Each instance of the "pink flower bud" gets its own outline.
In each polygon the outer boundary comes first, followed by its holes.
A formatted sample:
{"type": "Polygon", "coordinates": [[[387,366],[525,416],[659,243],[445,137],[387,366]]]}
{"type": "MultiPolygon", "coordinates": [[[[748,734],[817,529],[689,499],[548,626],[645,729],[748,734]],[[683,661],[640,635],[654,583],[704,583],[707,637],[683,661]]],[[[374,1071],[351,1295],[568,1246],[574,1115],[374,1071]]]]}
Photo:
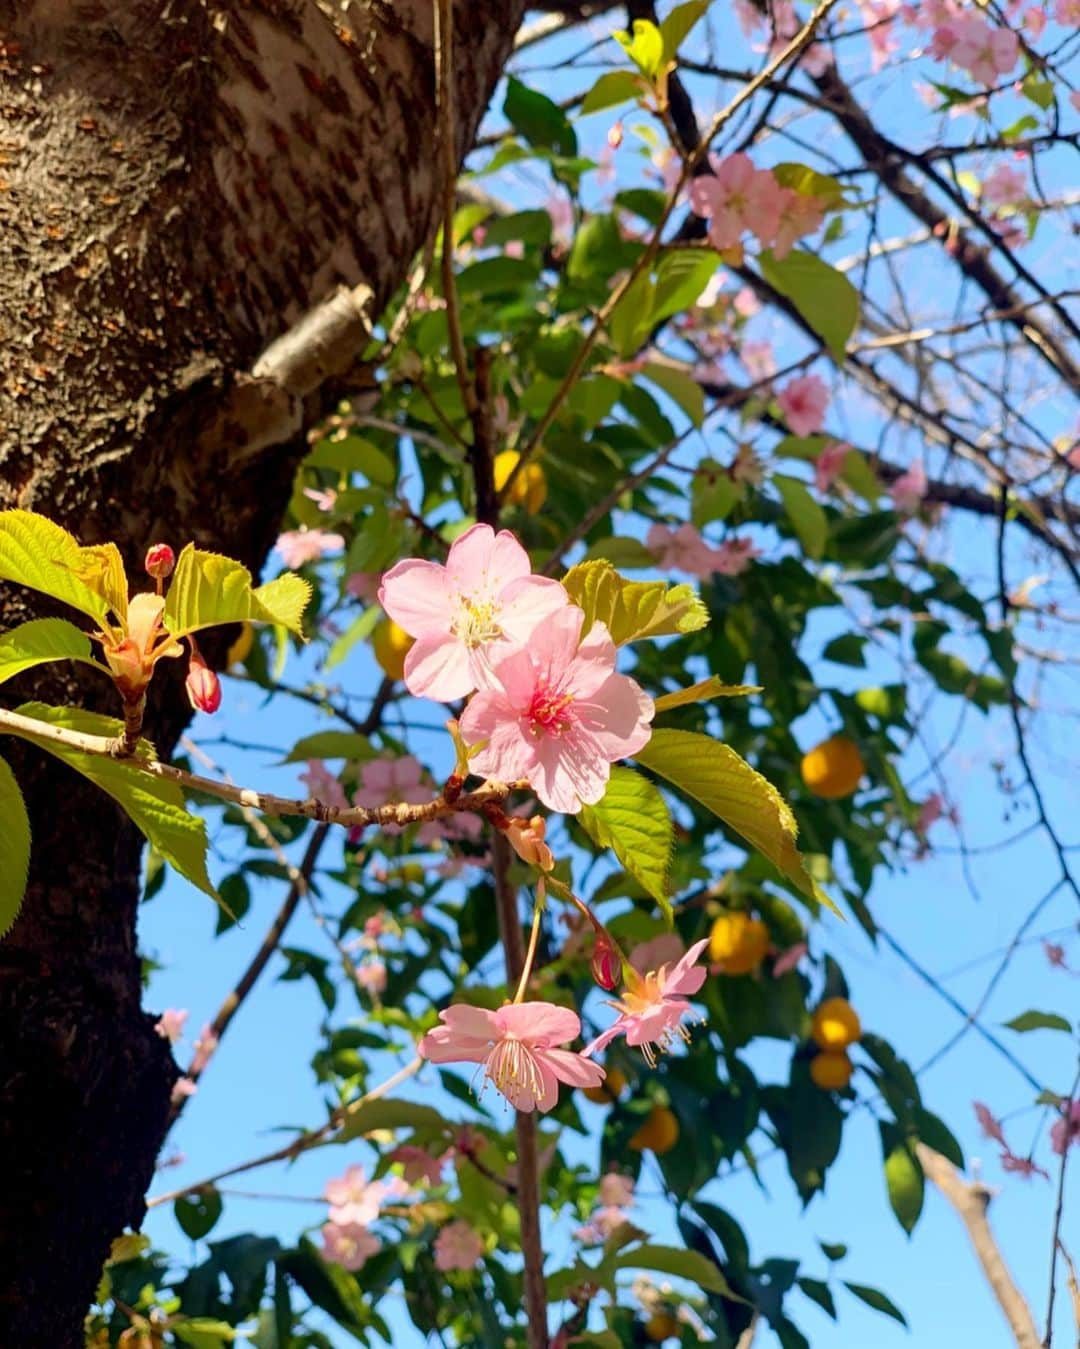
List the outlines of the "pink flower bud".
{"type": "Polygon", "coordinates": [[[217,674],[206,665],[197,649],[193,647],[185,687],[191,704],[194,709],[213,714],[220,707],[222,695],[221,685],[217,674]]]}
{"type": "Polygon", "coordinates": [[[616,150],[621,146],[623,139],[623,126],[621,121],[616,121],[609,129],[607,135],[607,140],[608,144],[612,150],[616,150]]]}
{"type": "Polygon", "coordinates": [[[620,983],[622,971],[622,963],[620,955],[610,940],[602,935],[598,935],[591,959],[591,972],[595,982],[606,991],[613,991],[620,983]]]}
{"type": "Polygon", "coordinates": [[[539,815],[535,815],[527,821],[517,817],[509,817],[505,826],[505,834],[517,855],[527,864],[535,866],[542,871],[550,871],[554,865],[554,859],[550,849],[545,841],[545,819],[539,815]]]}
{"type": "Polygon", "coordinates": [[[147,551],[144,564],[146,572],[153,578],[159,581],[168,578],[173,572],[175,565],[175,554],[170,546],[163,543],[151,545],[147,551]]]}

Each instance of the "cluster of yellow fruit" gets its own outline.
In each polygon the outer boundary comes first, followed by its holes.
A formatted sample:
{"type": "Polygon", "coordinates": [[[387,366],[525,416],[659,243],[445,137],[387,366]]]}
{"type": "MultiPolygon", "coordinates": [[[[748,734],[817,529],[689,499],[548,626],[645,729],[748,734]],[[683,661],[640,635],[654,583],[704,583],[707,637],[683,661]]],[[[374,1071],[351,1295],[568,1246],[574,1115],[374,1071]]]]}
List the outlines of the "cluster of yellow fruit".
{"type": "MultiPolygon", "coordinates": [[[[653,1106],[645,1120],[628,1141],[628,1147],[637,1152],[650,1150],[659,1155],[669,1152],[679,1140],[680,1130],[677,1118],[670,1109],[658,1104],[653,1106]]],[[[599,1087],[583,1089],[583,1095],[594,1104],[605,1106],[614,1104],[628,1085],[628,1078],[617,1066],[608,1068],[604,1082],[599,1087]]]]}
{"type": "Polygon", "coordinates": [[[372,637],[373,651],[376,661],[387,677],[395,681],[403,679],[405,658],[413,643],[413,638],[391,619],[385,618],[376,625],[372,637]]]}
{"type": "Polygon", "coordinates": [[[742,911],[722,913],[713,923],[710,934],[708,951],[711,964],[716,965],[721,973],[729,975],[744,975],[757,969],[767,952],[770,944],[769,930],[763,922],[742,911]]]}
{"type": "Polygon", "coordinates": [[[847,1086],[853,1072],[853,1066],[846,1051],[850,1045],[858,1041],[861,1036],[861,1025],[858,1015],[844,997],[834,997],[824,1000],[814,1012],[811,1025],[811,1037],[820,1050],[810,1062],[810,1076],[815,1085],[824,1090],[836,1090],[847,1086]]]}
{"type": "Polygon", "coordinates": [[[831,800],[848,797],[855,792],[865,772],[865,765],[857,745],[844,735],[834,735],[811,749],[802,757],[800,774],[807,789],[816,796],[831,800]]]}

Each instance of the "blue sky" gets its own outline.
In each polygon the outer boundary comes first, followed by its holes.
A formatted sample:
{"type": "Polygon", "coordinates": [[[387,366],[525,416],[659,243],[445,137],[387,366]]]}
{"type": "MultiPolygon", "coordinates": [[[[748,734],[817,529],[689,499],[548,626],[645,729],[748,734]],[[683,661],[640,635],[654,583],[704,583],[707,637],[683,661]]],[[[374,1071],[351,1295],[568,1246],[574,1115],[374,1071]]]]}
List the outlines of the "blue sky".
{"type": "MultiPolygon", "coordinates": [[[[735,1214],[751,1238],[753,1256],[790,1255],[806,1262],[801,1273],[824,1278],[829,1271],[816,1240],[847,1243],[851,1251],[834,1275],[883,1288],[908,1316],[911,1334],[837,1290],[838,1325],[809,1302],[792,1300],[791,1311],[816,1349],[863,1349],[915,1343],[921,1349],[1009,1346],[1010,1338],[956,1216],[933,1190],[912,1240],[903,1234],[887,1205],[875,1119],[864,1109],[850,1123],[826,1192],[803,1213],[779,1156],[762,1162],[760,1187],[745,1169],[714,1181],[707,1195],[735,1214]]],[[[1056,878],[1059,866],[1044,835],[1035,831],[1004,851],[977,851],[1018,833],[1034,819],[1030,799],[1001,795],[995,763],[1012,761],[1012,732],[1005,714],[968,712],[951,756],[949,779],[972,855],[966,877],[950,825],[935,825],[931,855],[875,882],[870,907],[885,929],[966,1008],[974,1006],[1019,925],[1056,878]]],[[[276,984],[280,961],[245,1005],[170,1141],[188,1160],[160,1175],[157,1190],[192,1181],[276,1145],[275,1125],[321,1123],[324,1110],[308,1064],[322,1011],[310,982],[276,984]]],[[[920,1077],[925,1100],[954,1130],[971,1164],[998,1190],[990,1216],[1006,1260],[1041,1321],[1045,1311],[1054,1187],[1038,1177],[1026,1180],[1001,1172],[993,1145],[979,1137],[971,1102],[982,1099],[1003,1118],[1013,1150],[1025,1154],[1050,1123],[1024,1079],[972,1030],[951,1053],[920,1077]]],[[[244,926],[214,941],[215,914],[202,897],[171,879],[142,915],[142,947],[165,965],[150,985],[149,1007],[188,1007],[192,1029],[209,1019],[253,950],[280,899],[279,882],[253,881],[255,899],[244,926]]],[[[956,1013],[888,948],[873,948],[857,925],[826,920],[814,936],[815,950],[833,952],[843,966],[865,1028],[885,1036],[916,1067],[930,1058],[962,1023],[956,1013]]],[[[1030,1007],[1076,1016],[1080,1008],[1078,975],[1050,968],[1037,939],[1019,948],[981,1016],[1045,1086],[1066,1093],[1075,1071],[1075,1047],[1063,1034],[1041,1031],[1021,1037],[1000,1024],[1030,1007]]],[[[289,1242],[302,1224],[318,1225],[324,1211],[316,1199],[326,1178],[364,1155],[358,1145],[323,1149],[294,1164],[245,1175],[235,1188],[269,1197],[229,1196],[215,1238],[246,1230],[276,1233],[289,1242]]],[[[1075,683],[1065,671],[1041,689],[1043,711],[1030,746],[1049,808],[1066,840],[1080,845],[1074,747],[1075,683]]],[[[230,681],[219,718],[198,717],[194,732],[282,745],[329,722],[287,698],[265,708],[256,689],[230,681]]],[[[944,533],[947,559],[983,593],[992,594],[992,539],[985,528],[954,519],[944,533]]],[[[1076,901],[1062,888],[1032,928],[1032,936],[1055,935],[1080,970],[1076,901]]],[[[875,85],[874,114],[886,128],[912,116],[911,69],[887,73],[875,85]]],[[[269,769],[270,756],[219,751],[222,760],[240,781],[284,789],[297,786],[296,769],[269,769]]],[[[331,677],[350,692],[373,689],[375,673],[366,648],[358,648],[331,677]]],[[[165,1248],[184,1253],[189,1245],[166,1208],[152,1212],[146,1230],[165,1248]]],[[[941,746],[952,736],[961,704],[943,699],[927,721],[927,733],[941,746]]],[[[763,1077],[785,1073],[788,1050],[769,1043],[750,1051],[750,1061],[763,1077]]],[[[288,942],[333,955],[307,914],[300,912],[288,942]]],[[[1074,418],[1064,395],[1051,390],[1041,417],[1055,434],[1074,418]]],[[[667,1210],[645,1197],[635,1218],[662,1239],[671,1230],[667,1210]]],[[[926,303],[938,279],[931,259],[911,272],[913,302],[926,303]]],[[[1052,224],[1032,244],[1028,262],[1043,262],[1063,240],[1052,224]]],[[[424,1342],[401,1313],[390,1315],[395,1345],[407,1349],[424,1342]]],[[[1066,1206],[1063,1243],[1080,1258],[1080,1211],[1066,1206]]],[[[866,408],[856,396],[845,403],[852,439],[866,429],[866,408]]],[[[551,1233],[551,1268],[569,1262],[565,1223],[551,1233]]],[[[1010,572],[1018,581],[1035,568],[1026,548],[1009,555],[1010,572]]],[[[1070,1342],[1069,1308],[1059,1289],[1056,1344],[1070,1342]]],[[[795,730],[805,747],[819,739],[825,724],[809,716],[795,730]]],[[[1043,164],[1050,183],[1070,184],[1069,166],[1054,160],[1043,164]]],[[[718,44],[741,41],[721,17],[712,21],[718,44]]],[[[563,75],[542,86],[555,97],[572,86],[563,75]]],[[[920,773],[924,760],[916,753],[904,765],[906,781],[920,773]]],[[[711,111],[716,89],[700,86],[701,109],[711,111]]],[[[910,436],[895,442],[901,456],[918,451],[910,436]]],[[[658,1191],[645,1168],[642,1195],[658,1191]]],[[[430,1096],[430,1088],[415,1082],[407,1094],[430,1096]]],[[[1036,1153],[1044,1165],[1050,1158],[1043,1139],[1036,1153]]],[[[446,1109],[461,1118],[461,1107],[447,1098],[446,1109]]],[[[796,155],[764,152],[763,162],[796,155]]],[[[533,190],[523,178],[509,193],[533,190]]],[[[931,140],[935,123],[920,110],[931,140]]],[[[586,1157],[591,1143],[573,1146],[586,1157]]],[[[969,128],[949,129],[958,140],[969,128]]]]}

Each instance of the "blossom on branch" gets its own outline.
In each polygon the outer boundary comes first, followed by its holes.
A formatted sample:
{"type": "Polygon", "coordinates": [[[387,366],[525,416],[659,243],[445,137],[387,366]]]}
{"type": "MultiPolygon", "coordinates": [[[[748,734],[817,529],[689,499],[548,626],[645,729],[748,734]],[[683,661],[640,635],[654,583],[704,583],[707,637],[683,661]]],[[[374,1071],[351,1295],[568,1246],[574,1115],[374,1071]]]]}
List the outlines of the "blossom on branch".
{"type": "Polygon", "coordinates": [[[608,1003],[620,1013],[618,1019],[582,1051],[588,1058],[604,1048],[620,1035],[626,1035],[627,1044],[641,1048],[650,1067],[656,1063],[655,1045],[662,1053],[678,1039],[688,1041],[689,1033],[682,1024],[683,1017],[694,1014],[686,995],[697,994],[706,979],[706,970],[695,966],[708,944],[708,939],[696,943],[670,968],[666,965],[642,975],[632,968],[628,972],[622,998],[608,1003]]]}

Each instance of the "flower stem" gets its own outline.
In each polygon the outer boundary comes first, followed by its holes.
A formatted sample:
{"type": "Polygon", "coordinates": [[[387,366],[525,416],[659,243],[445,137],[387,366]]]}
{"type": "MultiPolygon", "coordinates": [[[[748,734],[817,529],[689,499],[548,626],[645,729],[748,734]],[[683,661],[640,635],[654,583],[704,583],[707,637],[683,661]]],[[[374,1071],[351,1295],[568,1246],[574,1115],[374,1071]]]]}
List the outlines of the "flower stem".
{"type": "Polygon", "coordinates": [[[534,964],[540,929],[540,921],[545,905],[545,878],[541,875],[538,880],[528,948],[513,1001],[515,1005],[523,1001],[534,964]]]}
{"type": "MultiPolygon", "coordinates": [[[[524,1259],[524,1284],[528,1349],[548,1349],[546,1293],[540,1227],[539,1171],[535,1113],[516,1112],[517,1171],[517,1201],[520,1218],[521,1243],[524,1259]]],[[[505,838],[496,831],[492,840],[493,868],[499,926],[506,957],[508,983],[519,980],[527,967],[514,887],[509,880],[511,849],[505,838]]]]}

